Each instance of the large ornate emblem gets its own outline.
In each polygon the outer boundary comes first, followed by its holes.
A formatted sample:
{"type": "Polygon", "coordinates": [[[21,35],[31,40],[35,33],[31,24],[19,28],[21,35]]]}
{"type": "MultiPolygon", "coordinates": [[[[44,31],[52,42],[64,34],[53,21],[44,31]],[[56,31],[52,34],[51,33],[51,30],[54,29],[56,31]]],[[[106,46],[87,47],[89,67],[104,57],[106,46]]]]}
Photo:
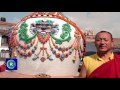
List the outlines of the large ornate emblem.
{"type": "Polygon", "coordinates": [[[15,47],[16,48],[12,50],[14,51],[13,55],[15,58],[18,54],[19,55],[26,58],[29,57],[31,57],[33,53],[35,55],[31,58],[34,60],[40,59],[43,62],[48,59],[51,61],[53,60],[53,56],[60,59],[62,61],[74,52],[75,52],[74,56],[73,57],[73,61],[76,61],[76,55],[78,55],[80,59],[83,55],[85,50],[85,39],[83,33],[81,36],[81,32],[78,30],[77,29],[74,33],[70,33],[72,32],[71,24],[69,20],[63,24],[62,23],[62,28],[58,27],[61,26],[58,24],[59,22],[56,23],[54,20],[45,19],[37,19],[33,22],[29,24],[27,24],[27,19],[31,17],[35,16],[34,17],[38,18],[37,17],[42,14],[42,16],[46,17],[44,18],[49,17],[45,15],[47,14],[56,16],[52,13],[52,12],[50,13],[34,13],[26,19],[25,17],[21,22],[20,26],[17,26],[17,24],[13,31],[13,35],[11,37],[11,41],[10,43],[11,47],[15,47]],[[74,35],[75,38],[70,46],[60,46],[65,42],[70,42],[72,37],[71,38],[71,34],[75,34],[74,35]],[[36,49],[38,49],[38,44],[41,43],[38,54],[37,52],[36,54],[36,49]],[[20,42],[15,38],[18,36],[20,42]],[[46,48],[45,44],[48,43],[49,47],[47,46],[46,48]],[[28,33],[28,31],[31,35],[30,37],[28,33]],[[48,51],[48,48],[50,48],[50,51],[48,51]],[[42,53],[42,57],[38,57],[41,55],[42,53]],[[20,43],[23,42],[24,42],[24,44],[20,43]],[[52,52],[52,54],[48,53],[51,52],[52,52]],[[80,42],[82,41],[83,43],[80,42]],[[19,30],[18,28],[19,27],[19,30]],[[16,29],[17,28],[17,31],[16,29]],[[16,43],[13,43],[14,42],[16,43]],[[36,42],[38,43],[35,43],[36,42]],[[81,45],[82,44],[84,45],[81,45]]]}

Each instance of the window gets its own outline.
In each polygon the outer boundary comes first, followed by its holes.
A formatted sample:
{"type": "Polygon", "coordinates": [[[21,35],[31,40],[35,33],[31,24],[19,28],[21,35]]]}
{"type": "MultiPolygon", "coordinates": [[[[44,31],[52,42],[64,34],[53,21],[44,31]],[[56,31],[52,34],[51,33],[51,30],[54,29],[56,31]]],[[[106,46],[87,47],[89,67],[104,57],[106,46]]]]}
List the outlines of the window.
{"type": "Polygon", "coordinates": [[[3,34],[1,42],[1,46],[8,46],[8,36],[4,36],[3,34]]]}

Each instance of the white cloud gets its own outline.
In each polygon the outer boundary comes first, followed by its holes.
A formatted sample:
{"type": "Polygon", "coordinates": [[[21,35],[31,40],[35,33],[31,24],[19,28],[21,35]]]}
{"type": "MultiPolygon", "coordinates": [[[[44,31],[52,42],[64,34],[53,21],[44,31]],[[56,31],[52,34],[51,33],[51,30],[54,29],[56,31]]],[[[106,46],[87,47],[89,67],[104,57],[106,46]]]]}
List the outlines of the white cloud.
{"type": "Polygon", "coordinates": [[[92,29],[96,32],[100,31],[101,30],[106,30],[112,33],[113,34],[113,38],[114,37],[120,38],[119,28],[120,24],[120,12],[63,12],[65,15],[66,16],[74,22],[83,30],[87,28],[91,28],[92,29]]]}

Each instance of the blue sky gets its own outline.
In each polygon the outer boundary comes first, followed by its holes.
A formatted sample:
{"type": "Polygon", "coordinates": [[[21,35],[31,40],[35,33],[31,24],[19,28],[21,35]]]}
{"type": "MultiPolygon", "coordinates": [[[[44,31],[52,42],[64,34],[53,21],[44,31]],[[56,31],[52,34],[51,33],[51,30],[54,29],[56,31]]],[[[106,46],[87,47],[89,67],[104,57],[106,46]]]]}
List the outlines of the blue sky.
{"type": "Polygon", "coordinates": [[[25,16],[33,12],[0,12],[0,17],[5,17],[8,22],[16,22],[23,18],[25,16]]]}
{"type": "MultiPolygon", "coordinates": [[[[94,31],[95,32],[97,32],[101,30],[105,30],[111,32],[113,35],[113,37],[118,38],[120,38],[120,31],[119,33],[120,29],[119,31],[120,27],[119,28],[120,24],[120,12],[62,12],[64,15],[70,19],[80,27],[82,31],[84,31],[90,29],[94,31]]],[[[5,17],[8,22],[13,22],[17,23],[19,21],[25,16],[32,13],[33,12],[0,12],[0,17],[5,17]]]]}

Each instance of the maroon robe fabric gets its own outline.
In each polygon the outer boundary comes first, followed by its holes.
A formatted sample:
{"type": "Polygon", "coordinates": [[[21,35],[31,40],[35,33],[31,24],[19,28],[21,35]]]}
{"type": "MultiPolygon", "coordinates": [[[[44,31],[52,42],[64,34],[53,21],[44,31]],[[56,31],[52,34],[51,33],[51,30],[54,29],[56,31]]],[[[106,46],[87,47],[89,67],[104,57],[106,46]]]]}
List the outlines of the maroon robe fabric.
{"type": "Polygon", "coordinates": [[[0,66],[0,72],[2,72],[6,71],[6,65],[4,64],[0,66]]]}
{"type": "Polygon", "coordinates": [[[92,72],[88,77],[89,78],[120,78],[120,55],[114,54],[114,59],[107,62],[103,64],[92,72]]]}

